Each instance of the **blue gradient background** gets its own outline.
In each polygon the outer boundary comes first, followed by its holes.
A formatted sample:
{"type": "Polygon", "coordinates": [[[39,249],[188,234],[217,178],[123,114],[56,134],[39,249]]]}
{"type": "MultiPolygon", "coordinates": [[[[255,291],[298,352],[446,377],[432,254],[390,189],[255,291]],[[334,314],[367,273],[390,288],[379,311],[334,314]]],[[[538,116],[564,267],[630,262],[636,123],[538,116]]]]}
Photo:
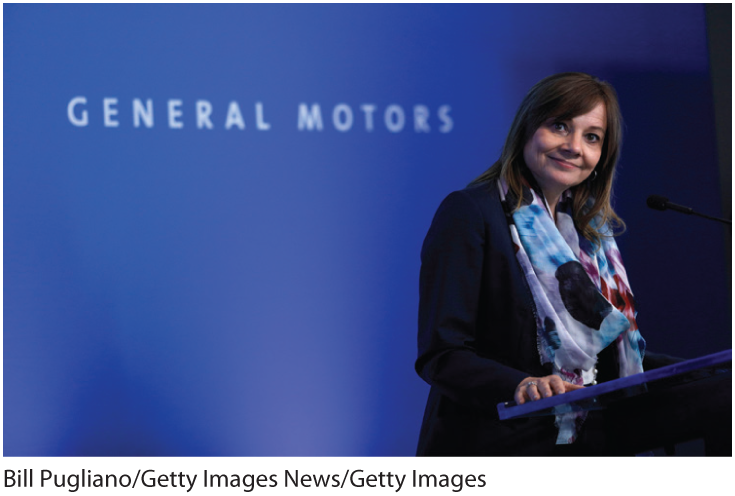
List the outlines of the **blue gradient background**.
{"type": "Polygon", "coordinates": [[[428,387],[413,373],[421,244],[437,205],[450,191],[461,188],[495,161],[516,108],[531,85],[549,74],[569,70],[591,72],[617,87],[627,125],[615,204],[630,228],[619,241],[639,305],[639,325],[652,350],[692,357],[731,347],[731,311],[726,288],[722,226],[644,208],[646,196],[655,192],[714,216],[721,214],[703,5],[4,5],[4,298],[3,455],[237,455],[413,455],[428,387]],[[320,103],[326,126],[322,132],[297,130],[298,103],[320,103]],[[133,98],[154,100],[155,127],[133,128],[130,107],[133,98]],[[404,131],[388,133],[379,116],[388,104],[399,104],[409,113],[404,131]],[[90,124],[81,128],[71,125],[65,111],[70,98],[86,95],[90,124]],[[342,134],[331,125],[331,110],[338,103],[348,103],[356,114],[353,128],[342,134]],[[196,130],[194,104],[198,98],[212,101],[214,130],[196,130]],[[430,107],[432,133],[414,133],[409,111],[418,103],[430,107]],[[224,130],[226,106],[234,99],[240,104],[247,129],[224,130]],[[167,128],[166,100],[183,99],[183,130],[167,128]],[[102,98],[118,97],[118,129],[102,126],[102,98]],[[375,131],[366,132],[359,105],[377,104],[375,131]],[[440,134],[436,110],[450,104],[453,130],[440,134]],[[262,101],[271,130],[257,131],[252,104],[262,101]]]}

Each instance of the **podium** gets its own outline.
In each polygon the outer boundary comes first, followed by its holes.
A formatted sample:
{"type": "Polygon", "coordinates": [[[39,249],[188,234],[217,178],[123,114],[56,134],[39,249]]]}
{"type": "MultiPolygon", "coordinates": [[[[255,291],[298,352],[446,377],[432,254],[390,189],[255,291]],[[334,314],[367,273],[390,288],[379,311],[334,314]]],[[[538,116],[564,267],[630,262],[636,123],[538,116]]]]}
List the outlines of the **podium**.
{"type": "Polygon", "coordinates": [[[497,409],[500,420],[527,417],[544,416],[576,411],[600,411],[605,428],[601,441],[611,455],[632,455],[663,447],[668,454],[673,454],[675,444],[703,438],[706,456],[732,456],[732,376],[731,372],[732,350],[725,350],[717,353],[674,364],[578,390],[519,405],[513,402],[499,403],[497,409]]]}

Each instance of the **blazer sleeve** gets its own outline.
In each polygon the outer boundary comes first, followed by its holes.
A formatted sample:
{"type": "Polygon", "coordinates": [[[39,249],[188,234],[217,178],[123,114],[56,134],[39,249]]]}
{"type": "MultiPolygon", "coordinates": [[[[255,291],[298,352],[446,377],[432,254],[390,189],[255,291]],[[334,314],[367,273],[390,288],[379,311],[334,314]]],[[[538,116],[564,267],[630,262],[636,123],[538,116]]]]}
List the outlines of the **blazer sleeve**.
{"type": "MultiPolygon", "coordinates": [[[[479,207],[465,191],[458,191],[449,195],[438,208],[422,247],[421,257],[418,346],[418,358],[415,365],[416,370],[423,379],[453,401],[469,407],[495,410],[497,403],[511,399],[519,382],[530,375],[502,364],[479,351],[476,346],[477,320],[483,274],[483,263],[486,244],[493,242],[488,237],[485,220],[479,207]]],[[[510,329],[484,329],[480,332],[514,332],[510,329]]]]}

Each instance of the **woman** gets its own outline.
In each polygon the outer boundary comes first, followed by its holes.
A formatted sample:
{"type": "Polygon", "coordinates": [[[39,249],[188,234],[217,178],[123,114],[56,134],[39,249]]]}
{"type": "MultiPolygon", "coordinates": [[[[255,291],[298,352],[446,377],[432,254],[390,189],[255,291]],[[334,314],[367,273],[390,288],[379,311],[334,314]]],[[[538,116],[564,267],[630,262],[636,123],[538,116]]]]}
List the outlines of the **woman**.
{"type": "Polygon", "coordinates": [[[561,73],[542,80],[529,91],[518,110],[505,143],[500,160],[465,189],[450,194],[439,207],[422,247],[417,373],[432,386],[426,408],[418,448],[418,455],[504,455],[605,454],[605,449],[596,415],[577,414],[498,421],[496,404],[514,398],[518,404],[563,393],[595,383],[643,371],[644,342],[637,329],[631,291],[612,232],[624,226],[610,204],[612,185],[621,144],[621,117],[616,95],[611,85],[583,73],[561,73]]]}

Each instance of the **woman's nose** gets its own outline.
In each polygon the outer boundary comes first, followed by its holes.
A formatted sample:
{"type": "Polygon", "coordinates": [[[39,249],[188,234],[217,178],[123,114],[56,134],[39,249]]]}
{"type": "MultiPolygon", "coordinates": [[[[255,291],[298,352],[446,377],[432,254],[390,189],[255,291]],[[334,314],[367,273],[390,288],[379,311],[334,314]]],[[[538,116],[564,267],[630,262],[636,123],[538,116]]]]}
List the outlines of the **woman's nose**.
{"type": "Polygon", "coordinates": [[[563,145],[563,150],[569,153],[577,155],[581,153],[582,149],[582,137],[576,133],[571,133],[567,135],[567,138],[563,145]]]}

